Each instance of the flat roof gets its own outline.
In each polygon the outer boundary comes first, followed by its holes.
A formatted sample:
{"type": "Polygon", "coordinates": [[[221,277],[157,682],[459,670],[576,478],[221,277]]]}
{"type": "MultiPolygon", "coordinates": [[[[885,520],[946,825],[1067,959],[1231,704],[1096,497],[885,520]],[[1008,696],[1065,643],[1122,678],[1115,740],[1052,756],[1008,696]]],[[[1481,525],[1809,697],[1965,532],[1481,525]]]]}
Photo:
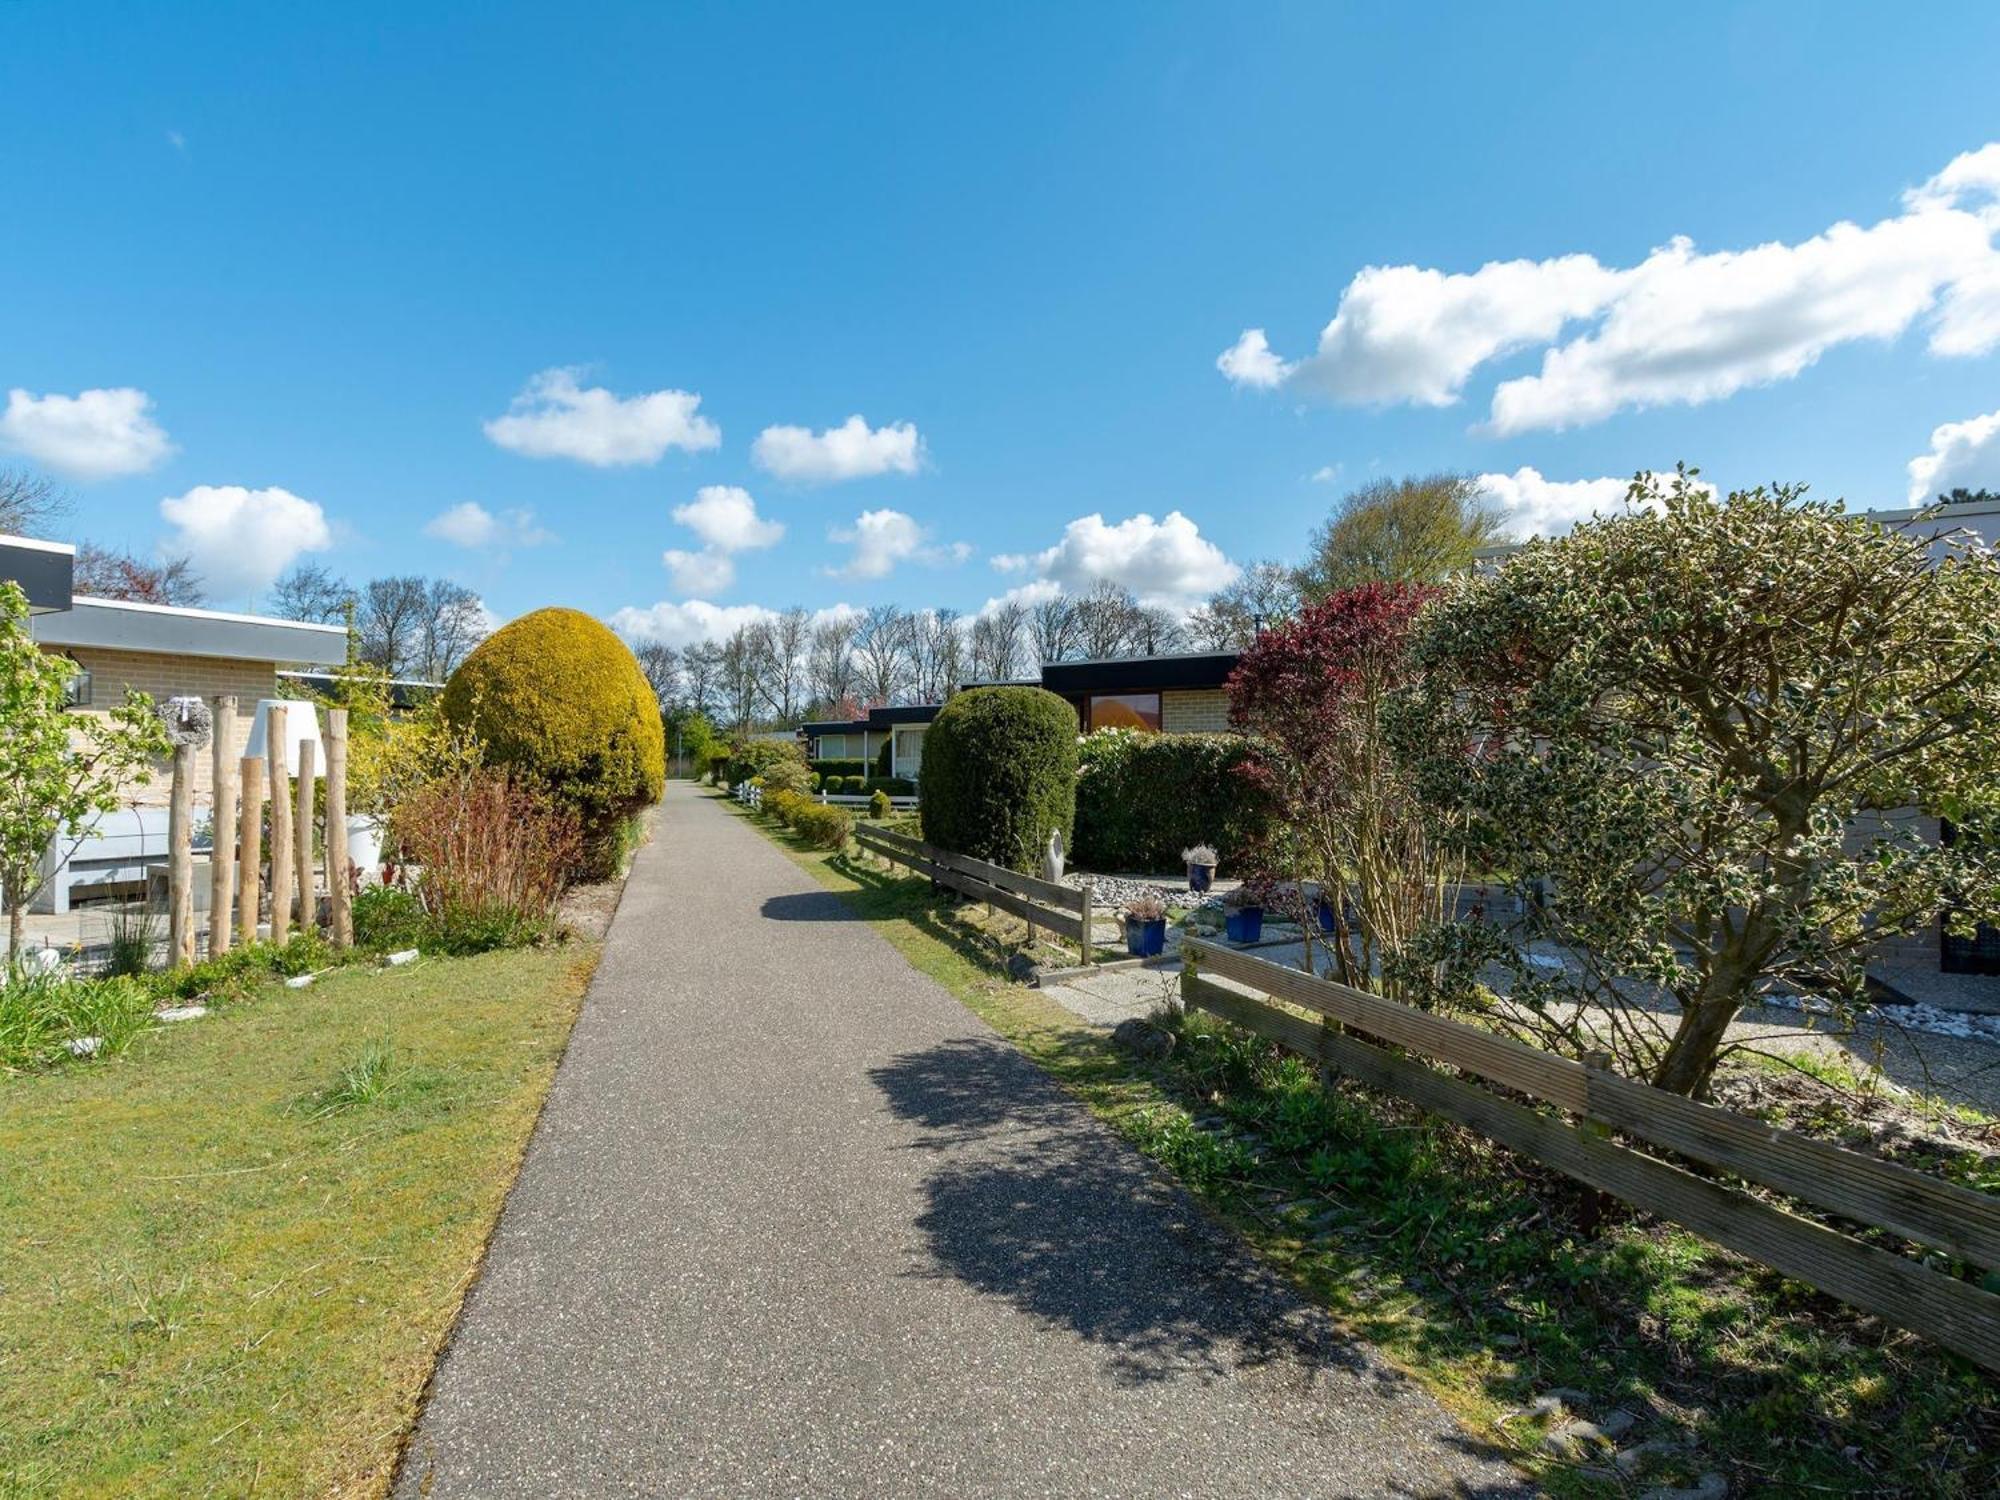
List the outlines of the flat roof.
{"type": "Polygon", "coordinates": [[[335,667],[347,661],[347,627],[179,606],[164,606],[78,596],[67,610],[35,616],[30,623],[34,639],[46,645],[335,667]]]}

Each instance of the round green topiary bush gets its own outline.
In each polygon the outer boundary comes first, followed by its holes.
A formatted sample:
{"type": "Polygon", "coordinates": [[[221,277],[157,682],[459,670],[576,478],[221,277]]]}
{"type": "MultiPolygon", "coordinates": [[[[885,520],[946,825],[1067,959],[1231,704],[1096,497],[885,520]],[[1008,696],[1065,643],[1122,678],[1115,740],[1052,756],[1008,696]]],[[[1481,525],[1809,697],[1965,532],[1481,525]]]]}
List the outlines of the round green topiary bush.
{"type": "Polygon", "coordinates": [[[1074,822],[1078,724],[1076,712],[1064,699],[1037,687],[989,687],[970,689],[951,698],[939,712],[925,739],[920,812],[924,840],[946,849],[1029,873],[1038,867],[1051,830],[1061,830],[1067,847],[1074,822]]]}
{"type": "Polygon", "coordinates": [[[487,761],[515,772],[580,814],[594,846],[625,816],[660,798],[665,776],[663,727],[658,702],[630,650],[604,624],[572,608],[545,608],[519,618],[489,637],[451,674],[440,705],[448,723],[477,735],[487,761]]]}

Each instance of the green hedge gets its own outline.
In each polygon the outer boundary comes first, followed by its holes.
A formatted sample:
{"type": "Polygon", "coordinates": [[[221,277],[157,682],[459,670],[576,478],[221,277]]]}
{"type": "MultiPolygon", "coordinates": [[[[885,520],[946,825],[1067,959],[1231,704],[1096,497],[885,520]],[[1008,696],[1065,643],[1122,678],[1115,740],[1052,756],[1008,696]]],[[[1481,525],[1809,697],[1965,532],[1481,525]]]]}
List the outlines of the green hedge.
{"type": "Polygon", "coordinates": [[[863,776],[867,774],[867,764],[862,758],[821,758],[809,761],[809,769],[823,777],[863,776]]]}
{"type": "Polygon", "coordinates": [[[726,774],[728,784],[732,786],[766,774],[773,766],[780,764],[796,764],[804,771],[805,763],[802,748],[794,741],[755,740],[741,743],[732,748],[726,774]]]}
{"type": "Polygon", "coordinates": [[[1061,830],[1066,845],[1070,842],[1075,811],[1077,713],[1064,699],[1037,687],[974,688],[954,696],[940,711],[925,740],[921,821],[924,840],[944,848],[1026,872],[1038,868],[1050,831],[1061,830]]]}
{"type": "Polygon", "coordinates": [[[1097,730],[1080,743],[1073,856],[1080,867],[1098,871],[1167,874],[1183,870],[1180,850],[1201,842],[1214,845],[1224,866],[1230,866],[1269,827],[1269,799],[1238,772],[1251,753],[1248,739],[1232,734],[1165,735],[1118,729],[1097,730]]]}

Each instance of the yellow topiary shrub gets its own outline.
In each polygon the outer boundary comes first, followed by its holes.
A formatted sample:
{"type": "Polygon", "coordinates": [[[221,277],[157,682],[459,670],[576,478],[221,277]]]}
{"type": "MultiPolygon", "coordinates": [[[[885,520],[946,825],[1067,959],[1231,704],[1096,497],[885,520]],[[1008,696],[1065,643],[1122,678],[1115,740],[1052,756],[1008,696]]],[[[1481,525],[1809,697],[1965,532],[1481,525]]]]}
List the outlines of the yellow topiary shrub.
{"type": "Polygon", "coordinates": [[[487,763],[507,767],[576,810],[595,839],[605,837],[624,816],[658,799],[664,786],[664,733],[658,702],[630,650],[602,622],[571,608],[545,608],[519,618],[485,640],[448,679],[441,706],[446,722],[477,737],[487,763]]]}

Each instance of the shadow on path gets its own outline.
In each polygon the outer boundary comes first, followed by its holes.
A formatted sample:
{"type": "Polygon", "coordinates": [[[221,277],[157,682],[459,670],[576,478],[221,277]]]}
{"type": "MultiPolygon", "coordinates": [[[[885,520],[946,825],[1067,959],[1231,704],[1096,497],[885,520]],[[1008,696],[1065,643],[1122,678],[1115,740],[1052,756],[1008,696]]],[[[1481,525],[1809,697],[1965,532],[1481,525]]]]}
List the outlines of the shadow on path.
{"type": "Polygon", "coordinates": [[[1286,1361],[1303,1384],[1332,1367],[1388,1382],[1397,1378],[1359,1355],[1318,1315],[1179,1193],[1162,1184],[1135,1154],[1077,1116],[1078,1106],[1028,1062],[999,1040],[962,1039],[898,1058],[870,1075],[896,1112],[928,1132],[917,1148],[941,1153],[925,1187],[929,1207],[918,1219],[941,1274],[949,1274],[1111,1350],[1115,1375],[1132,1383],[1229,1372],[1286,1361]]]}

